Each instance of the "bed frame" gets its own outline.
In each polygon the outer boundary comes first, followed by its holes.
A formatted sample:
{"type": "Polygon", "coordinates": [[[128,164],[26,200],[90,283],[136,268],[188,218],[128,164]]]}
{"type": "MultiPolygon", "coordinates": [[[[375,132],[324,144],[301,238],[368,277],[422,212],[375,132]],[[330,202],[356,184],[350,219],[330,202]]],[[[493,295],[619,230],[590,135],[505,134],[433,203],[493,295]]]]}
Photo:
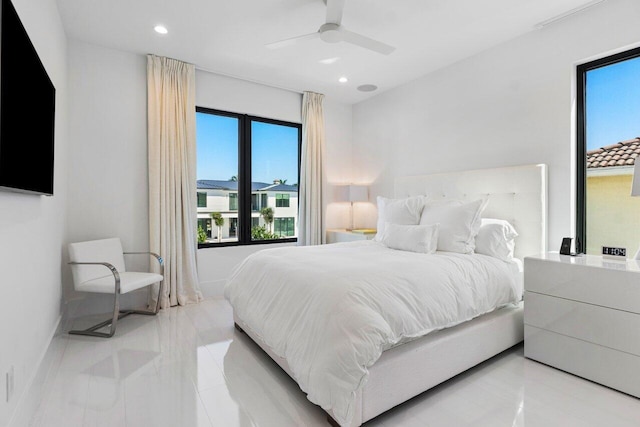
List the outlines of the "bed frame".
{"type": "MultiPolygon", "coordinates": [[[[521,342],[524,338],[523,325],[523,302],[516,306],[509,306],[448,329],[431,333],[423,337],[385,351],[369,370],[368,380],[357,393],[355,410],[351,426],[358,426],[374,417],[521,342]]],[[[547,247],[547,170],[545,164],[476,170],[398,178],[395,182],[395,197],[426,195],[433,199],[454,199],[473,200],[486,197],[488,203],[482,217],[504,219],[511,222],[519,233],[516,242],[515,256],[519,259],[545,251],[547,247]]],[[[250,337],[284,370],[293,378],[286,359],[276,356],[265,343],[252,333],[252,329],[234,314],[235,326],[250,337]]],[[[337,425],[330,410],[328,414],[330,424],[337,425]]]]}

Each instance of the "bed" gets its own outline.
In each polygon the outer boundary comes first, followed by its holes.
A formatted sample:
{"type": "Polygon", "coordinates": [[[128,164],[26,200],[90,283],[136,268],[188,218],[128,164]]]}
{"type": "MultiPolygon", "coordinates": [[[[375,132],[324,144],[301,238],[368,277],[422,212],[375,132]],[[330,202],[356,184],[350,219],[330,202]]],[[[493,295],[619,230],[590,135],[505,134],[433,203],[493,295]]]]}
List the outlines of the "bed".
{"type": "MultiPolygon", "coordinates": [[[[234,308],[234,318],[237,328],[247,334],[281,367],[297,381],[310,400],[326,409],[332,425],[357,426],[524,340],[521,288],[495,298],[479,293],[486,285],[474,285],[475,276],[485,276],[488,284],[505,280],[513,273],[513,265],[505,266],[482,255],[440,254],[440,261],[432,266],[433,275],[443,277],[446,284],[439,290],[428,290],[447,296],[451,288],[464,281],[463,292],[450,299],[465,318],[446,318],[448,310],[432,311],[425,301],[430,296],[413,283],[406,284],[407,288],[384,287],[390,280],[384,262],[401,267],[401,284],[426,273],[423,266],[405,260],[417,259],[417,254],[393,258],[379,243],[366,241],[329,245],[334,248],[297,248],[269,249],[249,258],[235,271],[224,292],[234,308]],[[412,315],[397,320],[410,334],[395,334],[392,340],[377,339],[385,325],[369,308],[378,304],[385,320],[396,315],[385,312],[387,306],[404,299],[409,300],[408,307],[417,306],[412,315]],[[307,300],[301,283],[312,268],[322,266],[323,256],[334,265],[335,282],[328,286],[310,287],[308,293],[317,293],[322,299],[307,300]],[[369,288],[378,286],[387,299],[361,301],[369,288]],[[438,318],[440,327],[425,330],[426,323],[414,322],[413,316],[438,318]],[[353,340],[353,357],[343,345],[332,335],[344,335],[353,340]],[[341,291],[352,282],[362,284],[356,298],[341,291]],[[362,336],[350,329],[353,322],[361,328],[373,330],[373,334],[362,336]],[[332,336],[330,351],[317,344],[325,336],[332,336]],[[314,360],[314,370],[301,370],[301,360],[314,360]],[[340,313],[341,320],[330,320],[326,313],[340,313]],[[320,301],[319,306],[327,305],[323,312],[309,301],[320,301]],[[361,319],[354,316],[356,311],[370,313],[361,319]],[[348,266],[349,262],[359,266],[357,272],[348,266]],[[319,322],[316,316],[326,316],[327,322],[319,322]],[[307,348],[296,343],[303,341],[309,341],[307,348]],[[267,331],[267,324],[279,325],[267,331]],[[347,369],[354,364],[358,369],[347,369]],[[465,291],[473,297],[464,297],[465,291]]],[[[395,183],[395,198],[426,196],[431,200],[486,200],[482,217],[508,220],[518,231],[514,256],[518,259],[546,250],[546,165],[526,165],[520,166],[398,178],[395,183]]]]}

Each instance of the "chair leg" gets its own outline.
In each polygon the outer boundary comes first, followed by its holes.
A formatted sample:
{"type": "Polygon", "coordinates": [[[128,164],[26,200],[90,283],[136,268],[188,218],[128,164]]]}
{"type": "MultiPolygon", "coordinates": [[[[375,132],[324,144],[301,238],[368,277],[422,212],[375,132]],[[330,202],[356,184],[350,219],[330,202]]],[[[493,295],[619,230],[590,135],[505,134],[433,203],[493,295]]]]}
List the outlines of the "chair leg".
{"type": "Polygon", "coordinates": [[[109,338],[113,336],[116,330],[117,321],[121,318],[131,313],[129,313],[122,315],[119,309],[119,293],[114,293],[114,306],[113,315],[112,319],[109,319],[84,330],[70,330],[68,334],[77,335],[91,336],[96,337],[109,338]],[[110,333],[99,332],[95,332],[98,330],[108,325],[110,325],[110,333]]]}
{"type": "Polygon", "coordinates": [[[163,284],[164,280],[159,283],[159,288],[156,303],[155,309],[151,310],[131,310],[123,311],[120,313],[132,314],[151,315],[155,315],[159,312],[160,306],[160,300],[162,292],[163,284]]]}
{"type": "MultiPolygon", "coordinates": [[[[159,288],[157,298],[155,311],[156,315],[159,311],[160,307],[160,300],[162,293],[164,281],[163,279],[159,284],[159,288]]],[[[164,267],[162,270],[163,276],[164,274],[164,267]]]]}
{"type": "Polygon", "coordinates": [[[161,281],[159,286],[158,297],[155,309],[153,310],[127,310],[119,311],[119,295],[117,292],[114,297],[114,310],[112,319],[109,319],[84,330],[75,330],[69,331],[69,334],[108,338],[112,337],[115,333],[116,329],[117,321],[131,314],[149,315],[150,316],[156,315],[159,311],[160,305],[160,298],[164,281],[161,281]],[[96,331],[108,325],[111,325],[109,333],[97,332],[96,331]]]}

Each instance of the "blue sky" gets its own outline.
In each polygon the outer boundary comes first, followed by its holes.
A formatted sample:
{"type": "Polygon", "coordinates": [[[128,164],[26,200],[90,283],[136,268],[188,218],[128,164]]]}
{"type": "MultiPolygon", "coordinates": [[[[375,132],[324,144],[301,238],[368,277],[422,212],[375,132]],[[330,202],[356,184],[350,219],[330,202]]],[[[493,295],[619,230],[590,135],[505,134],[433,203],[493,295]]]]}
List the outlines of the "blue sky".
{"type": "Polygon", "coordinates": [[[586,102],[587,124],[586,134],[587,138],[587,150],[593,149],[640,136],[640,57],[587,72],[586,90],[587,96],[586,102]]]}
{"type": "MultiPolygon", "coordinates": [[[[238,119],[232,117],[218,116],[205,113],[196,113],[197,166],[197,179],[229,180],[233,175],[238,176],[238,119]]],[[[298,129],[289,127],[260,122],[252,122],[252,181],[271,183],[275,179],[286,179],[289,185],[298,183],[298,129]]]]}

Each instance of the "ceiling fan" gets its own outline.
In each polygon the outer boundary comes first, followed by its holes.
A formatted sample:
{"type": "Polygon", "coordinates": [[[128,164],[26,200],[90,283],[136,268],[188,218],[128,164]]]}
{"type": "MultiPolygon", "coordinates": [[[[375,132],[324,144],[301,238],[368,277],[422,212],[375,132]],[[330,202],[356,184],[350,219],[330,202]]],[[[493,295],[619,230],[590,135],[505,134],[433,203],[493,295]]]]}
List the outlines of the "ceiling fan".
{"type": "Polygon", "coordinates": [[[271,49],[275,49],[293,45],[299,42],[319,38],[328,43],[335,43],[343,41],[349,43],[386,55],[392,53],[396,48],[368,37],[347,30],[341,24],[345,0],[324,0],[327,6],[326,21],[316,32],[283,40],[268,44],[265,46],[271,49]]]}

